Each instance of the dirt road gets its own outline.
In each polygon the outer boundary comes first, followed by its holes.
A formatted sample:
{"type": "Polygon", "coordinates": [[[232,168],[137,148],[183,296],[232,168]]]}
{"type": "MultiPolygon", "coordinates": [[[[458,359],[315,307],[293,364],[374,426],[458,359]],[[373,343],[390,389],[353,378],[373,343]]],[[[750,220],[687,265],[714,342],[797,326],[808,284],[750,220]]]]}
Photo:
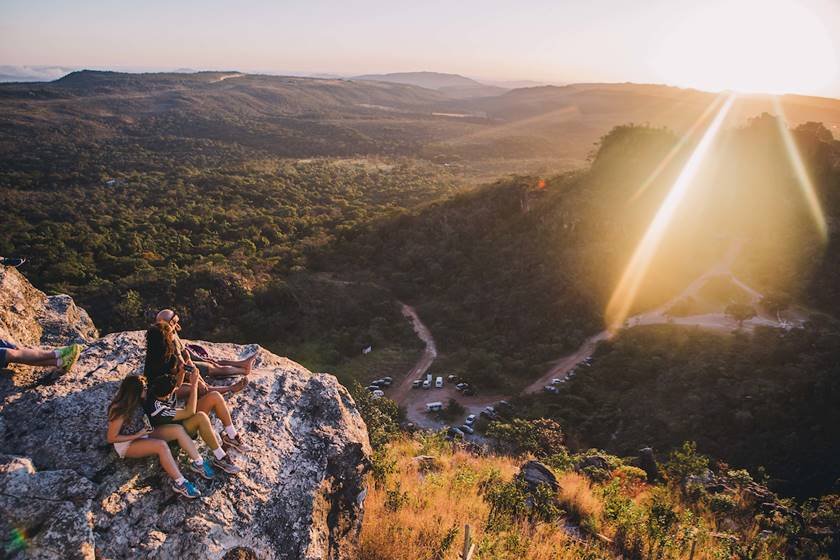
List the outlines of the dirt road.
{"type": "MultiPolygon", "coordinates": [[[[507,397],[503,395],[481,395],[467,397],[457,392],[453,386],[448,384],[441,389],[412,389],[412,382],[422,376],[429,370],[437,355],[436,345],[430,331],[422,322],[412,307],[402,304],[403,314],[410,319],[419,338],[425,342],[426,349],[420,359],[401,383],[388,396],[407,409],[407,418],[419,426],[429,428],[439,428],[444,426],[425,413],[425,403],[435,401],[447,402],[451,398],[456,399],[467,409],[467,413],[477,414],[485,407],[507,397]]],[[[721,260],[691,283],[679,294],[657,308],[628,318],[624,324],[625,328],[643,325],[662,324],[675,324],[729,332],[736,330],[738,323],[726,315],[722,309],[717,312],[683,317],[672,317],[666,314],[674,304],[689,297],[696,297],[705,284],[712,278],[718,276],[727,276],[748,295],[753,306],[761,300],[761,294],[734,276],[732,266],[742,247],[741,242],[735,242],[727,251],[721,260]]],[[[565,379],[574,368],[593,353],[598,344],[616,334],[605,330],[586,339],[578,349],[554,362],[545,374],[524,389],[522,393],[538,393],[555,378],[565,379]]],[[[783,327],[802,323],[806,315],[791,310],[787,319],[762,313],[744,323],[743,328],[750,330],[758,326],[783,327]]]]}

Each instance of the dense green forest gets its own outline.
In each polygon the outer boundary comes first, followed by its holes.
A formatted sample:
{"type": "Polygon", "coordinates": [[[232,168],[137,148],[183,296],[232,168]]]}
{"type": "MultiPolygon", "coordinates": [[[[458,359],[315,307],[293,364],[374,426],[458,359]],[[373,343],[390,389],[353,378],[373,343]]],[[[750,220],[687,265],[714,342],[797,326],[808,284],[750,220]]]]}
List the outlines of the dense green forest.
{"type": "Polygon", "coordinates": [[[283,353],[306,343],[309,366],[331,368],[369,344],[413,347],[417,344],[391,295],[385,290],[333,281],[328,275],[312,275],[310,262],[343,231],[370,220],[448,193],[458,185],[457,179],[428,165],[407,160],[390,162],[313,160],[308,162],[265,160],[218,167],[202,167],[200,161],[182,160],[182,165],[166,173],[138,172],[116,174],[111,185],[104,178],[65,179],[58,185],[0,172],[0,185],[6,204],[5,218],[0,225],[0,254],[24,255],[30,259],[25,270],[33,282],[49,291],[71,293],[90,313],[104,332],[142,327],[147,310],[174,305],[189,323],[191,336],[257,342],[283,353]]]}

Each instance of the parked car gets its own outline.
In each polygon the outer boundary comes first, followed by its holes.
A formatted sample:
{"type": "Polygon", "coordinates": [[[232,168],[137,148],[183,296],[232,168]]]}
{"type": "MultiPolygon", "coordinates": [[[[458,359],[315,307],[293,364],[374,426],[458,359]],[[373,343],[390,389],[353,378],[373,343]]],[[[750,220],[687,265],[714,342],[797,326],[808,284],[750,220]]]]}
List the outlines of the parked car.
{"type": "Polygon", "coordinates": [[[451,383],[454,382],[455,382],[459,379],[458,378],[456,375],[452,374],[448,376],[447,377],[447,381],[451,383]]]}
{"type": "Polygon", "coordinates": [[[458,429],[465,433],[470,434],[474,434],[475,430],[470,426],[466,424],[460,426],[456,429],[458,429]]]}
{"type": "Polygon", "coordinates": [[[392,377],[388,376],[386,376],[381,380],[385,385],[387,387],[391,386],[393,381],[392,377]]]}
{"type": "Polygon", "coordinates": [[[443,403],[439,401],[435,401],[435,402],[426,403],[426,411],[429,412],[440,411],[443,407],[443,403]]]}
{"type": "Polygon", "coordinates": [[[379,390],[379,387],[376,385],[371,385],[365,388],[371,392],[379,390]]]}
{"type": "Polygon", "coordinates": [[[380,390],[376,390],[372,392],[372,396],[375,398],[380,398],[384,396],[384,392],[380,390]]]}
{"type": "Polygon", "coordinates": [[[459,429],[454,427],[450,427],[447,431],[447,437],[451,438],[455,438],[458,437],[463,438],[464,436],[464,432],[463,432],[459,429]]]}
{"type": "Polygon", "coordinates": [[[468,387],[468,384],[466,383],[461,382],[456,384],[456,389],[459,391],[461,391],[468,387]]]}
{"type": "Polygon", "coordinates": [[[559,389],[555,386],[553,385],[547,385],[544,387],[544,391],[550,393],[555,394],[559,393],[559,389]]]}
{"type": "Polygon", "coordinates": [[[412,383],[412,388],[417,388],[421,387],[422,383],[422,380],[414,380],[412,383]]]}
{"type": "Polygon", "coordinates": [[[465,423],[468,425],[473,425],[476,419],[476,415],[475,414],[471,414],[466,417],[465,423]]]}
{"type": "Polygon", "coordinates": [[[429,379],[427,379],[423,381],[422,385],[423,389],[430,389],[431,387],[431,383],[429,379]]]}
{"type": "Polygon", "coordinates": [[[374,386],[380,387],[384,385],[384,382],[380,379],[378,379],[371,382],[371,385],[374,386]]]}
{"type": "Polygon", "coordinates": [[[564,382],[564,380],[560,378],[556,378],[552,379],[552,385],[556,385],[560,384],[564,382]]]}
{"type": "Polygon", "coordinates": [[[495,414],[496,412],[494,407],[492,406],[486,406],[484,409],[484,411],[490,414],[495,414]]]}
{"type": "Polygon", "coordinates": [[[444,383],[443,381],[443,377],[442,376],[438,376],[435,381],[435,387],[438,388],[442,388],[444,383]]]}

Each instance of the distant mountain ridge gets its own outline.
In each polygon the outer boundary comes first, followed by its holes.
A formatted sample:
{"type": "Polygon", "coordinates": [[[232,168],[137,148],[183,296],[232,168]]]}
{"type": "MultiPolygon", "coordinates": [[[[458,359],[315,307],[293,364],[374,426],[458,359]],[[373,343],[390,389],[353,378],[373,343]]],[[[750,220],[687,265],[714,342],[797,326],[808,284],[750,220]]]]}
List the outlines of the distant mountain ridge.
{"type": "Polygon", "coordinates": [[[506,88],[485,84],[458,74],[443,73],[426,71],[406,72],[362,75],[351,78],[353,80],[397,83],[416,86],[439,91],[451,97],[460,98],[482,97],[500,95],[510,89],[506,88]]]}

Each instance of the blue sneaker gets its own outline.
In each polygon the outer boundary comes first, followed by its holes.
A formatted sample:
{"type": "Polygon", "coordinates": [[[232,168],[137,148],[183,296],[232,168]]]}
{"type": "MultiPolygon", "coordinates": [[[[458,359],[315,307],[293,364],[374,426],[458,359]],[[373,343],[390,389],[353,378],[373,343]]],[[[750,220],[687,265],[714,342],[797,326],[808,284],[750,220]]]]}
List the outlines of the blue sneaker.
{"type": "Polygon", "coordinates": [[[189,466],[191,470],[197,473],[204,478],[208,480],[213,479],[215,475],[215,471],[211,465],[210,462],[205,460],[201,466],[194,464],[196,463],[191,460],[189,466]]]}
{"type": "Polygon", "coordinates": [[[200,492],[190,481],[186,480],[181,484],[177,484],[173,479],[172,484],[172,488],[176,493],[180,494],[185,497],[191,499],[195,499],[201,496],[200,492]]]}

